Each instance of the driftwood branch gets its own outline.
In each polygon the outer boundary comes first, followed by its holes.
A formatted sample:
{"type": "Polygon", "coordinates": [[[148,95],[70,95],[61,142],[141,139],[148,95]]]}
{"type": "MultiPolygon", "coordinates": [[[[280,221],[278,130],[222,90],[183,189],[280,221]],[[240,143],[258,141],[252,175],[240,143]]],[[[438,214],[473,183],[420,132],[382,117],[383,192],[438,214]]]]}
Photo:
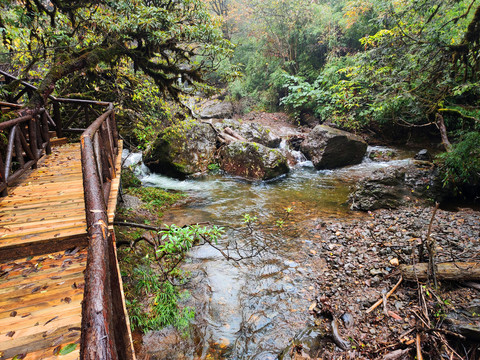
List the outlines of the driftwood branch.
{"type": "Polygon", "coordinates": [[[417,333],[416,336],[416,344],[417,360],[423,360],[423,358],[421,350],[421,338],[420,333],[417,333]]]}
{"type": "Polygon", "coordinates": [[[137,223],[130,222],[114,221],[114,225],[118,226],[131,227],[141,228],[142,229],[154,231],[168,231],[168,229],[164,228],[157,227],[149,225],[137,223]]]}
{"type": "Polygon", "coordinates": [[[383,359],[384,360],[395,360],[403,358],[406,355],[410,352],[410,349],[399,349],[385,355],[383,359]]]}
{"type": "Polygon", "coordinates": [[[218,137],[221,142],[226,144],[230,144],[230,143],[239,141],[246,142],[247,140],[239,134],[233,130],[231,128],[227,127],[222,132],[218,133],[218,137]]]}
{"type": "MultiPolygon", "coordinates": [[[[166,228],[157,227],[149,225],[137,223],[132,222],[114,221],[114,225],[119,226],[140,228],[152,231],[158,231],[156,232],[162,231],[166,231],[170,230],[166,228]]],[[[183,228],[190,226],[207,225],[211,225],[210,222],[201,222],[203,223],[188,224],[183,226],[183,228]]]]}
{"type": "Polygon", "coordinates": [[[437,287],[436,266],[435,262],[436,248],[436,244],[434,239],[432,239],[431,234],[432,228],[436,213],[438,209],[440,204],[437,202],[433,212],[432,215],[429,225],[428,230],[426,241],[426,245],[428,253],[429,259],[429,269],[434,281],[434,285],[436,289],[437,287]]]}
{"type": "Polygon", "coordinates": [[[335,344],[343,350],[346,350],[350,348],[350,344],[340,336],[338,326],[338,320],[334,317],[331,323],[332,332],[332,336],[335,343],[335,344]]]}
{"type": "Polygon", "coordinates": [[[383,297],[379,300],[366,311],[366,313],[369,313],[376,309],[376,308],[384,302],[384,297],[385,299],[385,301],[394,293],[399,286],[403,280],[403,277],[400,277],[400,278],[396,285],[383,297]]]}
{"type": "Polygon", "coordinates": [[[442,143],[444,146],[446,151],[449,152],[451,149],[451,144],[448,138],[446,126],[445,125],[443,116],[439,113],[437,113],[436,116],[436,125],[440,132],[442,143]]]}

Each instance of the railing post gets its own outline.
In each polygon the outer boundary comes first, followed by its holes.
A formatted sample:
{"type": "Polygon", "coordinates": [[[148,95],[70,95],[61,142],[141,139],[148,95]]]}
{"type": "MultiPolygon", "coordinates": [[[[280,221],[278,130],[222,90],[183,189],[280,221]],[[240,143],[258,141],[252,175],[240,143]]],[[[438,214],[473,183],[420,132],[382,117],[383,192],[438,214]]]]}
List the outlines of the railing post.
{"type": "Polygon", "coordinates": [[[16,129],[15,134],[15,141],[14,139],[16,157],[21,167],[24,167],[25,164],[23,156],[22,146],[20,138],[21,134],[21,131],[18,124],[14,128],[16,129]]]}
{"type": "Polygon", "coordinates": [[[37,159],[39,159],[40,158],[42,154],[43,144],[43,138],[41,122],[42,122],[41,114],[39,113],[38,112],[36,116],[35,114],[36,119],[35,126],[36,126],[37,146],[37,159]]]}
{"type": "Polygon", "coordinates": [[[17,129],[17,126],[13,126],[11,130],[9,136],[9,138],[7,150],[5,163],[4,178],[8,186],[8,183],[9,177],[12,164],[13,148],[15,147],[13,146],[17,129]]]}
{"type": "MultiPolygon", "coordinates": [[[[37,148],[38,150],[37,141],[37,131],[36,133],[37,128],[35,116],[33,116],[29,121],[29,132],[30,148],[36,162],[38,159],[38,153],[37,148]]],[[[35,165],[33,166],[34,170],[37,166],[35,161],[35,165]]]]}
{"type": "MultiPolygon", "coordinates": [[[[111,129],[112,129],[112,132],[114,148],[116,150],[118,147],[118,132],[116,120],[115,116],[115,112],[113,111],[110,116],[108,120],[109,120],[111,129]]],[[[113,104],[110,104],[109,109],[113,109],[113,104]]]]}
{"type": "Polygon", "coordinates": [[[5,166],[1,156],[0,157],[0,195],[2,196],[6,196],[8,195],[8,191],[7,186],[5,175],[5,166]]]}
{"type": "Polygon", "coordinates": [[[63,137],[63,124],[61,116],[59,103],[57,101],[53,101],[53,116],[56,127],[56,128],[57,137],[63,137]]]}
{"type": "Polygon", "coordinates": [[[49,132],[48,123],[48,119],[47,114],[45,109],[41,115],[42,125],[42,133],[43,137],[46,142],[46,145],[45,150],[47,155],[51,154],[50,134],[49,132]]]}

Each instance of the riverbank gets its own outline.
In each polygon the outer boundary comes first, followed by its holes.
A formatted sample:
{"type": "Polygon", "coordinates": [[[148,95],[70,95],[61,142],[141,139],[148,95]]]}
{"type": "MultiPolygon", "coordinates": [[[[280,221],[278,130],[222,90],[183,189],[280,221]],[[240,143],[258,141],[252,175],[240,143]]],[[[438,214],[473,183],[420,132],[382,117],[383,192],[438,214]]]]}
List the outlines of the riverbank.
{"type": "MultiPolygon", "coordinates": [[[[416,333],[420,334],[421,348],[425,358],[436,359],[442,354],[453,354],[443,345],[441,336],[452,329],[450,317],[456,312],[478,306],[478,290],[459,283],[442,281],[437,291],[433,289],[433,285],[426,282],[419,283],[404,281],[388,300],[371,313],[367,313],[367,309],[391,289],[401,279],[397,264],[410,264],[418,261],[418,251],[421,244],[426,238],[433,211],[432,207],[409,207],[396,210],[379,210],[368,214],[368,218],[345,221],[341,219],[324,221],[319,219],[313,224],[310,234],[316,241],[312,242],[312,250],[324,260],[325,267],[316,283],[316,298],[310,309],[317,325],[324,326],[331,315],[347,321],[339,321],[342,338],[349,342],[353,350],[341,351],[335,346],[311,351],[305,359],[330,358],[381,359],[395,350],[405,349],[405,358],[413,358],[416,351],[415,342],[416,333]]],[[[461,209],[456,212],[438,210],[432,224],[431,238],[436,242],[436,262],[480,262],[480,212],[469,209],[461,209]]],[[[465,349],[457,349],[464,357],[470,342],[466,339],[461,341],[465,349]]],[[[478,314],[472,320],[478,336],[480,318],[478,314]]]]}
{"type": "MultiPolygon", "coordinates": [[[[183,268],[193,276],[186,286],[193,295],[184,305],[196,307],[196,316],[190,338],[183,338],[172,328],[136,336],[139,359],[236,359],[242,352],[227,334],[240,332],[251,353],[258,353],[251,347],[261,339],[271,348],[261,359],[276,359],[280,353],[283,360],[336,359],[383,359],[392,352],[403,350],[404,359],[413,358],[416,351],[415,339],[418,328],[421,337],[424,359],[437,359],[442,332],[431,332],[437,328],[448,332],[447,319],[459,309],[469,309],[477,305],[478,291],[462,284],[441,281],[438,291],[428,284],[404,281],[386,302],[370,313],[365,312],[398,282],[400,275],[398,264],[408,264],[418,260],[418,246],[427,236],[433,208],[412,206],[394,210],[379,210],[354,217],[312,216],[306,219],[293,214],[282,231],[296,239],[277,243],[278,248],[239,263],[228,263],[215,250],[204,247],[195,248],[183,268]],[[350,345],[348,350],[340,350],[331,337],[331,316],[338,318],[338,335],[350,345]],[[420,319],[424,311],[419,302],[419,285],[423,295],[428,314],[429,328],[420,319]],[[255,283],[246,282],[241,275],[242,269],[253,272],[255,283]],[[236,308],[249,305],[250,309],[242,309],[241,323],[236,323],[236,308]],[[218,333],[208,335],[217,318],[211,313],[216,313],[220,322],[214,327],[218,333]],[[284,255],[282,259],[275,258],[279,253],[284,255]]],[[[469,209],[461,209],[455,212],[438,210],[433,223],[431,237],[437,241],[437,262],[460,261],[480,261],[480,212],[469,209]]],[[[472,343],[463,339],[462,343],[468,351],[472,343]]]]}

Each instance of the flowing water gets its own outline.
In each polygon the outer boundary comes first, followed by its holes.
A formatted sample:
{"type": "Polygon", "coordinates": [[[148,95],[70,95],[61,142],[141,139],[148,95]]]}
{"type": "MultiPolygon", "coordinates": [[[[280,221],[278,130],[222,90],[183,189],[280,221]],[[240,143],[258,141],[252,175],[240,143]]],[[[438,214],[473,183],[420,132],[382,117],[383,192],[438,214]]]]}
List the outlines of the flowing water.
{"type": "MultiPolygon", "coordinates": [[[[189,289],[192,295],[187,304],[196,308],[193,339],[187,344],[179,344],[178,353],[182,353],[186,359],[251,359],[262,360],[282,358],[281,353],[299,333],[307,333],[312,320],[307,311],[315,294],[315,283],[322,275],[324,264],[321,256],[317,256],[315,241],[320,241],[311,230],[328,218],[345,219],[363,215],[350,211],[347,203],[350,186],[376,169],[407,163],[408,159],[385,162],[373,162],[367,159],[361,164],[333,171],[317,171],[309,162],[303,161],[293,167],[288,175],[271,182],[252,183],[219,174],[181,181],[150,173],[141,165],[137,170],[144,185],[184,191],[194,200],[186,204],[172,209],[164,218],[165,223],[181,225],[203,222],[224,226],[227,231],[219,243],[220,247],[233,249],[231,255],[248,257],[240,261],[227,261],[221,253],[208,245],[197,247],[190,253],[184,269],[192,273],[189,289]],[[258,220],[249,227],[244,221],[244,213],[258,220]],[[255,254],[260,249],[264,249],[256,256],[248,258],[251,253],[255,254]],[[275,226],[280,220],[285,222],[282,227],[275,226]],[[286,208],[291,208],[292,212],[286,217],[286,208]]],[[[140,162],[141,155],[132,153],[127,160],[126,165],[140,162]]],[[[171,354],[163,358],[175,358],[171,354]]]]}

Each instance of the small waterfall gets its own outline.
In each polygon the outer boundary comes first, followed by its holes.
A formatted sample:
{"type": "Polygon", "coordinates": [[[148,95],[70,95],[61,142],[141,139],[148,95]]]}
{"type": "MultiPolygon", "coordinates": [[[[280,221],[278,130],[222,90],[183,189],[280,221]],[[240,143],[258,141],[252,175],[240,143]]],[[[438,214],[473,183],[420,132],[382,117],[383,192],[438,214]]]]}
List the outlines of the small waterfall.
{"type": "Polygon", "coordinates": [[[122,167],[130,167],[133,171],[136,176],[141,180],[152,172],[144,165],[143,160],[143,156],[142,152],[131,152],[125,148],[122,153],[122,167]]]}
{"type": "Polygon", "coordinates": [[[281,151],[283,155],[287,157],[290,166],[293,167],[293,166],[298,167],[311,167],[313,166],[312,162],[307,160],[307,159],[303,153],[299,151],[291,149],[290,148],[286,140],[287,139],[282,138],[282,140],[279,146],[279,150],[281,151]]]}

